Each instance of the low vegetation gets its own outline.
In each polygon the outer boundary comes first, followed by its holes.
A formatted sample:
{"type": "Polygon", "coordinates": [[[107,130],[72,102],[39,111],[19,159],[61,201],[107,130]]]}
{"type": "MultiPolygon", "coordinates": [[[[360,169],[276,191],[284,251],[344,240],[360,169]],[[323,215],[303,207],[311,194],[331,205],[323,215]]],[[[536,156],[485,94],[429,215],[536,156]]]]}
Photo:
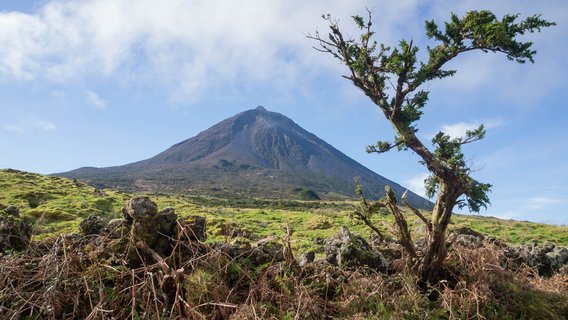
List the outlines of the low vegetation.
{"type": "MultiPolygon", "coordinates": [[[[358,203],[354,201],[302,201],[279,199],[236,199],[232,200],[215,198],[159,194],[150,196],[161,207],[174,207],[180,216],[201,215],[208,219],[209,232],[208,237],[212,240],[222,240],[226,235],[214,233],[219,225],[230,223],[247,229],[258,238],[270,235],[284,236],[286,223],[290,223],[295,232],[293,246],[299,249],[306,249],[319,239],[326,238],[335,233],[340,226],[344,225],[357,234],[368,236],[370,232],[363,223],[349,217],[358,203]]],[[[99,190],[79,181],[12,170],[0,170],[0,209],[11,205],[19,207],[23,218],[34,226],[34,235],[37,240],[66,233],[77,233],[80,221],[93,214],[110,219],[122,216],[121,209],[132,195],[109,189],[99,190]],[[42,194],[41,204],[32,206],[25,197],[30,194],[42,194]]],[[[449,228],[465,226],[484,234],[490,235],[514,244],[529,243],[534,240],[540,243],[548,242],[568,246],[568,227],[500,219],[475,215],[454,215],[449,228]]],[[[376,215],[373,221],[387,234],[393,234],[391,215],[376,215]]],[[[408,214],[409,226],[413,233],[423,232],[421,224],[412,215],[408,214]]]]}
{"type": "MultiPolygon", "coordinates": [[[[303,253],[314,251],[317,260],[325,257],[323,242],[346,225],[353,233],[369,238],[370,233],[365,224],[349,216],[358,204],[353,201],[301,201],[248,199],[234,200],[161,194],[150,197],[160,208],[173,207],[180,218],[191,220],[195,215],[207,218],[207,240],[203,242],[181,236],[175,237],[174,248],[185,248],[165,256],[159,254],[137,266],[128,263],[129,255],[101,255],[102,247],[128,251],[128,242],[147,250],[152,250],[132,240],[133,232],[121,232],[125,238],[114,239],[106,235],[79,235],[79,223],[93,213],[107,220],[123,217],[122,209],[131,195],[111,190],[99,190],[78,181],[11,170],[0,170],[0,206],[4,209],[11,205],[19,206],[22,218],[33,225],[33,240],[24,252],[8,252],[0,258],[0,317],[8,318],[44,319],[77,318],[100,319],[122,318],[259,319],[402,319],[565,319],[568,315],[568,276],[560,274],[540,276],[537,269],[522,265],[510,270],[502,262],[508,260],[498,246],[487,245],[477,249],[457,244],[451,249],[443,270],[445,280],[425,293],[415,286],[418,277],[405,267],[404,256],[391,259],[387,273],[364,267],[349,268],[325,263],[297,264],[303,253]],[[253,259],[249,256],[231,256],[224,248],[248,248],[249,244],[267,238],[293,250],[281,259],[266,262],[253,259]],[[173,287],[179,295],[172,296],[167,286],[168,280],[173,287]]],[[[454,215],[450,230],[477,232],[516,244],[537,242],[568,246],[568,227],[473,216],[454,215]]],[[[373,216],[373,221],[387,237],[394,237],[391,215],[373,216]]],[[[411,214],[405,212],[414,237],[424,235],[423,225],[411,214]]]]}

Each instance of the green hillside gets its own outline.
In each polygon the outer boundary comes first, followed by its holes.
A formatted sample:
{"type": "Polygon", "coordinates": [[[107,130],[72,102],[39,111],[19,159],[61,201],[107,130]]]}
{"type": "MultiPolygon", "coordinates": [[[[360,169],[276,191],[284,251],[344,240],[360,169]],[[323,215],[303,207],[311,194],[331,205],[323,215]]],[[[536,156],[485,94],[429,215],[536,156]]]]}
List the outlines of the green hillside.
{"type": "MultiPolygon", "coordinates": [[[[349,216],[357,204],[353,201],[310,201],[251,199],[227,199],[160,194],[137,198],[152,202],[154,213],[145,217],[141,215],[147,206],[133,213],[131,195],[111,190],[98,190],[79,181],[11,170],[0,170],[0,210],[10,205],[19,207],[21,216],[32,224],[35,238],[24,251],[8,251],[0,256],[0,319],[74,319],[78,318],[115,319],[251,319],[250,314],[260,314],[253,319],[291,319],[301,315],[303,319],[565,319],[568,314],[566,273],[546,274],[535,265],[515,264],[501,247],[490,244],[474,248],[457,242],[449,252],[443,281],[425,293],[416,286],[417,278],[405,265],[405,257],[384,246],[381,253],[388,256],[387,269],[373,269],[370,265],[353,267],[323,262],[330,257],[323,244],[326,238],[336,239],[341,226],[346,226],[355,234],[369,236],[367,227],[349,216]],[[123,216],[122,209],[128,201],[127,216],[135,220],[122,219],[107,233],[52,237],[61,234],[77,233],[82,220],[94,213],[108,220],[123,216]],[[205,215],[208,243],[202,243],[205,224],[200,228],[196,218],[189,215],[205,215]],[[303,265],[298,262],[309,249],[316,261],[303,265]],[[284,236],[288,223],[294,231],[290,238],[284,236]],[[165,207],[174,207],[176,214],[165,207]],[[187,216],[177,223],[179,216],[187,216]]],[[[473,232],[464,227],[514,243],[551,242],[561,246],[568,245],[568,227],[457,215],[450,228],[468,236],[473,232]]],[[[378,215],[373,222],[387,235],[393,235],[391,215],[378,215]]],[[[407,213],[411,231],[417,236],[424,232],[423,226],[407,213]]],[[[4,230],[14,218],[8,214],[4,215],[4,230]]],[[[553,252],[559,260],[567,251],[562,248],[553,252]]],[[[346,253],[357,246],[354,237],[346,253]]],[[[536,250],[530,257],[541,257],[536,250]]]]}
{"type": "MultiPolygon", "coordinates": [[[[353,201],[309,201],[253,199],[230,200],[186,195],[167,195],[162,194],[150,196],[161,207],[173,207],[180,216],[201,215],[208,217],[208,237],[212,240],[219,240],[229,237],[241,236],[252,238],[259,238],[270,235],[284,235],[286,223],[290,223],[294,231],[293,245],[299,249],[305,249],[313,246],[315,240],[328,237],[335,233],[340,226],[344,225],[356,233],[367,235],[369,230],[360,222],[350,218],[349,214],[357,204],[353,201]]],[[[109,189],[99,190],[79,181],[7,169],[0,171],[0,209],[9,205],[18,206],[24,219],[33,224],[35,238],[42,238],[56,234],[77,232],[79,222],[90,215],[95,214],[110,219],[122,216],[121,208],[132,195],[109,189]]],[[[513,243],[527,243],[533,240],[568,245],[568,227],[474,216],[454,215],[452,228],[465,226],[482,233],[513,243]]],[[[390,215],[375,217],[377,225],[388,234],[392,223],[390,215]]],[[[410,214],[408,218],[412,230],[416,233],[421,233],[421,225],[410,214]]]]}

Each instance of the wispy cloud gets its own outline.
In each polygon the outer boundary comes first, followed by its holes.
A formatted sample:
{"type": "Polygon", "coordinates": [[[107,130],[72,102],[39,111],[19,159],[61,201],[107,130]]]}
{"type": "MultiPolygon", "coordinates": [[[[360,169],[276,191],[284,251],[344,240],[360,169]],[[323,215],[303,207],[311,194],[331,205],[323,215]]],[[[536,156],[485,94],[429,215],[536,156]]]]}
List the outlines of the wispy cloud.
{"type": "Polygon", "coordinates": [[[320,73],[331,68],[337,73],[338,66],[333,59],[322,59],[304,35],[317,29],[326,32],[326,23],[319,17],[324,13],[331,13],[342,21],[347,32],[355,29],[348,17],[369,7],[381,12],[381,18],[374,21],[383,41],[394,44],[407,30],[411,34],[422,32],[420,24],[401,24],[394,21],[417,20],[421,13],[420,0],[403,0],[387,5],[381,5],[369,0],[276,1],[250,0],[239,2],[226,0],[207,1],[165,0],[158,4],[151,0],[84,0],[80,1],[46,1],[32,14],[13,12],[0,12],[0,78],[23,80],[46,79],[59,82],[96,75],[116,77],[121,80],[150,82],[158,85],[177,97],[186,98],[201,94],[207,89],[219,85],[241,85],[253,83],[271,83],[274,87],[295,85],[302,88],[298,82],[305,81],[308,75],[320,73]]]}
{"type": "Polygon", "coordinates": [[[3,126],[4,130],[17,133],[24,133],[31,130],[50,131],[58,129],[54,124],[50,122],[45,120],[36,119],[34,120],[27,120],[23,121],[13,124],[3,126]]]}
{"type": "Polygon", "coordinates": [[[502,121],[497,119],[487,119],[489,120],[482,121],[464,122],[460,122],[452,124],[446,124],[441,126],[441,131],[449,135],[454,138],[459,137],[464,137],[467,131],[476,129],[482,124],[484,124],[486,129],[490,129],[495,128],[502,125],[502,121]]]}
{"type": "MultiPolygon", "coordinates": [[[[128,81],[147,81],[165,88],[173,95],[185,98],[200,94],[206,89],[220,84],[271,83],[275,86],[294,85],[301,88],[308,75],[318,75],[330,70],[337,74],[339,66],[331,59],[322,59],[303,35],[316,29],[326,32],[325,23],[319,18],[322,13],[330,13],[339,18],[343,29],[349,34],[356,34],[348,17],[367,7],[377,11],[374,22],[380,41],[395,45],[400,38],[412,36],[417,42],[426,41],[421,23],[403,23],[407,21],[422,21],[426,18],[447,19],[450,11],[462,13],[478,6],[474,1],[451,5],[441,1],[432,1],[426,12],[422,0],[402,0],[385,4],[368,0],[265,1],[261,0],[233,1],[228,0],[208,1],[164,0],[158,4],[151,0],[134,0],[112,1],[104,0],[58,1],[43,1],[33,14],[14,12],[1,12],[0,18],[0,78],[23,80],[48,79],[60,82],[93,75],[115,76],[128,81]]],[[[462,71],[450,80],[440,83],[449,90],[470,91],[473,87],[490,86],[493,79],[518,78],[525,90],[520,90],[518,81],[506,81],[499,86],[508,85],[508,89],[501,89],[508,98],[512,93],[521,100],[533,94],[540,96],[562,84],[563,74],[557,64],[568,45],[556,41],[567,36],[558,30],[558,34],[548,33],[540,43],[539,51],[560,55],[559,59],[543,57],[535,71],[543,70],[544,77],[523,77],[518,75],[526,69],[515,68],[513,64],[504,65],[502,57],[487,55],[482,58],[466,55],[451,66],[462,71]],[[549,85],[539,85],[544,80],[549,85]]],[[[537,5],[538,11],[560,23],[567,5],[559,0],[537,5]]],[[[487,6],[500,12],[511,5],[510,0],[504,4],[491,3],[487,6]]],[[[533,5],[528,4],[525,12],[534,11],[533,5]]]]}
{"type": "Polygon", "coordinates": [[[87,103],[93,106],[98,109],[102,109],[106,108],[106,101],[100,97],[99,96],[98,94],[94,92],[89,90],[85,90],[84,92],[85,94],[85,98],[87,103]]]}
{"type": "Polygon", "coordinates": [[[405,185],[413,192],[423,197],[426,197],[425,185],[424,180],[430,175],[427,173],[420,173],[420,174],[405,181],[405,185]]]}

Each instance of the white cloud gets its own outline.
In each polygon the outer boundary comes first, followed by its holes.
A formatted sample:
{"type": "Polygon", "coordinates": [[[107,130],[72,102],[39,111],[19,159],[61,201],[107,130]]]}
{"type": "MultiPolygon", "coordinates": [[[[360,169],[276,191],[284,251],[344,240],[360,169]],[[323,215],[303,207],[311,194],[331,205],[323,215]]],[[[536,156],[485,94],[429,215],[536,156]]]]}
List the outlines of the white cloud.
{"type": "MultiPolygon", "coordinates": [[[[325,22],[318,18],[324,13],[330,13],[339,18],[342,26],[350,34],[356,34],[348,16],[358,13],[363,14],[365,7],[373,9],[378,40],[393,45],[402,37],[412,37],[418,43],[424,42],[423,19],[434,17],[438,21],[447,19],[450,11],[461,13],[477,7],[477,2],[472,1],[449,5],[443,1],[433,1],[427,7],[419,0],[403,0],[386,3],[367,0],[316,0],[307,2],[298,0],[280,1],[249,0],[235,1],[164,0],[159,2],[148,0],[85,0],[75,1],[54,0],[46,1],[32,14],[0,12],[0,79],[68,81],[93,75],[116,77],[121,81],[148,82],[165,90],[177,99],[189,99],[219,85],[246,86],[258,83],[268,83],[273,87],[304,87],[303,83],[331,69],[334,75],[341,69],[334,60],[311,49],[314,44],[303,36],[318,29],[323,33],[327,32],[325,22]]],[[[500,84],[503,95],[514,95],[521,100],[528,95],[542,95],[561,82],[564,68],[556,66],[559,59],[542,57],[535,72],[547,73],[546,77],[523,77],[519,72],[525,72],[526,68],[502,68],[504,58],[486,55],[480,64],[479,55],[467,55],[451,66],[462,71],[443,85],[452,90],[469,90],[477,86],[491,86],[492,79],[516,79],[500,84]],[[520,85],[528,90],[517,90],[520,85]],[[547,85],[539,85],[544,79],[547,85]]],[[[556,28],[557,34],[544,32],[545,40],[539,34],[539,52],[561,55],[567,48],[565,43],[556,41],[566,37],[566,28],[556,28]]],[[[560,1],[551,1],[544,4],[523,4],[523,13],[541,12],[560,24],[567,4],[560,1]]],[[[501,14],[504,7],[517,6],[516,1],[503,4],[487,4],[501,14]]]]}
{"type": "Polygon", "coordinates": [[[339,17],[346,30],[354,30],[349,16],[358,12],[363,13],[365,7],[374,8],[377,13],[375,24],[381,31],[382,39],[393,42],[408,28],[422,27],[393,21],[408,21],[420,15],[419,0],[402,0],[386,6],[368,0],[342,1],[269,1],[257,0],[229,1],[164,0],[159,3],[149,0],[105,0],[55,1],[47,2],[32,14],[12,12],[0,14],[0,79],[67,81],[93,75],[117,77],[122,81],[146,81],[164,88],[177,98],[184,99],[201,94],[206,89],[220,85],[248,85],[254,83],[269,83],[274,87],[301,86],[297,81],[306,81],[307,76],[331,68],[337,73],[338,66],[333,59],[321,59],[321,54],[312,49],[314,43],[303,36],[318,29],[326,33],[326,24],[320,17],[324,12],[339,17]]]}
{"type": "Polygon", "coordinates": [[[85,98],[87,103],[93,106],[98,109],[104,109],[106,106],[106,101],[100,97],[94,92],[89,90],[85,90],[84,92],[85,94],[85,98]]]}
{"type": "MultiPolygon", "coordinates": [[[[502,124],[502,121],[494,119],[487,119],[489,120],[482,121],[464,122],[460,122],[452,124],[446,124],[441,126],[441,131],[449,135],[453,138],[460,137],[464,137],[467,131],[476,129],[482,124],[484,124],[485,128],[488,129],[496,128],[502,124]]],[[[435,135],[431,135],[432,138],[435,135]]]]}
{"type": "Polygon", "coordinates": [[[13,132],[18,133],[24,133],[30,130],[52,131],[57,129],[55,125],[51,122],[44,120],[36,119],[34,120],[27,120],[14,124],[2,126],[4,130],[13,132]]]}
{"type": "Polygon", "coordinates": [[[427,173],[420,173],[420,174],[416,176],[405,181],[405,186],[406,186],[413,192],[423,197],[426,197],[426,193],[424,180],[430,175],[427,173]]]}

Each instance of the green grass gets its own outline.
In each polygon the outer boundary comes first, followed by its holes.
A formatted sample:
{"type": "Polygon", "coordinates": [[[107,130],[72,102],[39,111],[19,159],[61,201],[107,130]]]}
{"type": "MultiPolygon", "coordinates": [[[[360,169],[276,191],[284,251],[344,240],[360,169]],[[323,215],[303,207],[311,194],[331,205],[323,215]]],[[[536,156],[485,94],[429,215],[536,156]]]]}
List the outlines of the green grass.
{"type": "Polygon", "coordinates": [[[10,170],[0,170],[0,207],[11,205],[19,207],[21,214],[25,220],[35,225],[35,233],[41,237],[52,234],[76,232],[80,221],[92,214],[110,218],[118,217],[125,202],[130,196],[114,190],[105,190],[103,194],[97,195],[94,188],[83,183],[68,179],[10,170]]]}
{"type": "MultiPolygon", "coordinates": [[[[369,229],[360,222],[349,218],[349,213],[356,205],[356,201],[304,201],[269,199],[224,199],[205,197],[158,194],[150,195],[160,208],[173,207],[180,216],[199,215],[208,217],[208,236],[211,241],[224,241],[228,238],[219,230],[228,225],[237,227],[257,238],[273,235],[284,236],[288,222],[294,230],[292,245],[301,251],[320,248],[314,242],[319,238],[326,238],[334,234],[340,226],[345,225],[355,234],[369,235],[369,229]]],[[[36,236],[41,238],[55,234],[77,232],[79,221],[94,213],[109,218],[121,217],[121,208],[132,195],[105,188],[104,194],[97,193],[94,187],[68,179],[11,170],[0,170],[0,208],[10,205],[15,205],[19,207],[24,218],[35,225],[36,236]]],[[[465,226],[482,233],[493,236],[512,243],[527,243],[533,240],[541,242],[551,242],[560,245],[568,245],[568,227],[507,220],[478,216],[454,215],[451,228],[465,226]]],[[[391,215],[378,215],[374,217],[375,224],[387,234],[391,233],[392,219],[391,215]]],[[[414,216],[407,213],[410,229],[416,234],[421,233],[422,226],[414,216]]]]}

